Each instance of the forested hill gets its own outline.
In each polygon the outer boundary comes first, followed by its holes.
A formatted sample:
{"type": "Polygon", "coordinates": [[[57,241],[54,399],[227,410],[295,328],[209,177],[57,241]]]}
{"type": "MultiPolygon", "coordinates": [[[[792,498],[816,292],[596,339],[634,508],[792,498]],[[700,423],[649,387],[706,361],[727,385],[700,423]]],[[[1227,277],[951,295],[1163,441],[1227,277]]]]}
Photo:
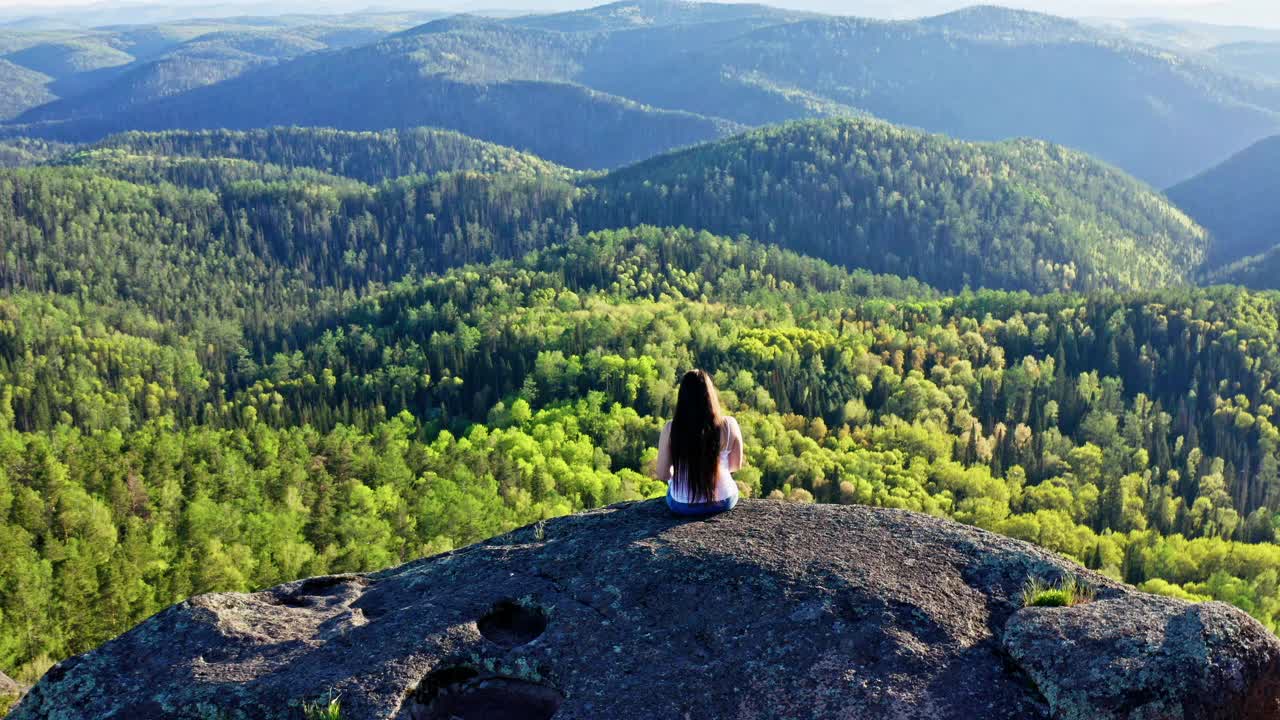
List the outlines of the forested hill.
{"type": "Polygon", "coordinates": [[[18,65],[0,58],[0,120],[10,120],[25,110],[53,100],[55,96],[45,88],[49,77],[33,70],[18,65]]]}
{"type": "Polygon", "coordinates": [[[212,590],[244,590],[309,575],[381,568],[559,514],[662,492],[648,475],[679,372],[694,365],[712,369],[727,408],[745,429],[747,464],[737,477],[745,494],[799,502],[857,503],[925,511],[1031,541],[1149,591],[1234,602],[1275,629],[1280,619],[1275,515],[1280,486],[1278,298],[1235,290],[1045,296],[985,292],[944,299],[908,282],[849,273],[761,246],[684,231],[644,228],[591,235],[510,263],[462,268],[367,294],[333,314],[303,315],[289,331],[224,349],[123,303],[103,306],[64,296],[13,292],[0,303],[0,570],[12,582],[0,585],[0,635],[0,667],[26,679],[59,658],[88,649],[177,599],[212,590]]]}
{"type": "Polygon", "coordinates": [[[975,286],[1038,290],[1153,287],[1187,282],[1203,261],[1207,243],[1204,231],[1147,186],[1078,152],[1034,140],[975,145],[863,119],[791,123],[653,159],[589,183],[598,193],[589,225],[603,227],[642,223],[698,227],[725,234],[741,233],[848,266],[915,277],[946,289],[975,286]]]}
{"type": "Polygon", "coordinates": [[[1144,186],[1077,153],[1033,141],[987,146],[953,141],[875,122],[847,120],[799,123],[657,159],[607,176],[578,178],[512,153],[425,131],[383,136],[288,129],[252,134],[135,135],[115,142],[132,149],[100,149],[71,158],[83,166],[30,169],[0,174],[0,218],[11,252],[0,263],[5,288],[65,292],[106,304],[126,299],[163,318],[274,325],[332,294],[467,263],[509,258],[571,238],[580,231],[649,223],[746,235],[853,268],[904,275],[947,289],[980,286],[1030,290],[1125,289],[1185,283],[1204,255],[1204,233],[1144,186]],[[317,173],[314,168],[366,177],[391,177],[411,165],[447,173],[406,176],[374,186],[317,173]],[[148,154],[186,148],[238,154],[243,157],[203,159],[148,154]],[[486,175],[465,168],[496,165],[520,171],[486,175]]]}
{"type": "Polygon", "coordinates": [[[943,31],[953,36],[986,40],[1008,44],[1024,44],[1074,42],[1099,42],[1099,36],[1093,28],[1079,21],[1038,12],[1021,10],[992,4],[980,4],[920,20],[918,25],[943,31]]]}
{"type": "MultiPolygon", "coordinates": [[[[747,466],[737,477],[745,494],[802,502],[856,503],[923,510],[1034,542],[1156,593],[1227,600],[1280,628],[1276,508],[1280,508],[1280,297],[1236,289],[1194,289],[1186,282],[1205,251],[1206,234],[1142,184],[1078,153],[1040,142],[965,143],[868,120],[803,121],[659,157],[610,174],[579,174],[516,152],[433,130],[363,133],[295,128],[122,136],[44,167],[0,170],[0,668],[25,680],[192,593],[261,587],[303,576],[381,568],[563,513],[661,492],[650,476],[655,443],[683,368],[709,368],[747,436],[747,466]],[[943,294],[968,282],[1016,289],[943,294]],[[919,272],[908,279],[852,267],[919,272]]],[[[58,146],[14,143],[15,153],[55,153],[58,146]]]]}
{"type": "Polygon", "coordinates": [[[1247,257],[1232,263],[1217,268],[1207,273],[1204,279],[1204,284],[1232,284],[1262,290],[1280,290],[1280,243],[1265,252],[1247,257]]]}
{"type": "Polygon", "coordinates": [[[16,138],[7,140],[0,140],[0,167],[21,167],[44,163],[66,155],[74,147],[66,144],[27,138],[16,138]]]}
{"type": "Polygon", "coordinates": [[[256,19],[38,34],[0,29],[0,115],[24,115],[1,131],[0,166],[0,672],[26,681],[194,593],[260,588],[301,577],[379,569],[577,510],[660,495],[654,448],[685,369],[708,369],[745,434],[746,465],[735,477],[745,497],[902,508],[941,516],[1035,543],[1151,593],[1231,602],[1280,632],[1280,293],[1194,284],[1206,277],[1274,288],[1280,249],[1268,235],[1277,188],[1256,179],[1278,149],[1269,141],[1169,193],[1191,216],[1125,170],[1168,184],[1280,129],[1280,89],[1063,19],[985,7],[912,22],[877,22],[735,5],[636,0],[565,14],[515,18],[389,16],[256,19]]]}
{"type": "MultiPolygon", "coordinates": [[[[1212,237],[1209,253],[1209,266],[1214,267],[1234,263],[1247,257],[1262,254],[1280,244],[1280,188],[1280,135],[1260,142],[1234,156],[1222,164],[1168,190],[1168,197],[1209,231],[1212,237]]],[[[1266,286],[1276,287],[1274,279],[1266,286]]]]}
{"type": "Polygon", "coordinates": [[[609,169],[756,125],[806,118],[863,114],[975,141],[1032,136],[1086,151],[1162,187],[1189,177],[1263,137],[1280,132],[1280,90],[1273,84],[1233,73],[1210,62],[1141,44],[1062,18],[986,6],[907,23],[795,13],[763,7],[646,0],[553,15],[506,19],[455,16],[354,41],[333,31],[286,26],[253,37],[240,29],[206,33],[166,49],[163,57],[64,76],[54,89],[78,84],[79,90],[52,103],[46,93],[56,84],[27,66],[0,67],[14,78],[9,116],[22,115],[2,132],[88,142],[125,130],[318,125],[363,131],[431,124],[514,147],[578,169],[609,169]]]}
{"type": "Polygon", "coordinates": [[[566,174],[566,170],[533,155],[478,140],[450,131],[427,128],[373,132],[351,132],[320,128],[279,127],[238,132],[225,130],[199,131],[173,131],[154,133],[131,132],[113,136],[96,145],[96,149],[122,150],[131,156],[187,157],[202,160],[229,158],[276,166],[286,169],[307,168],[372,184],[408,175],[461,171],[499,173],[566,174]]]}

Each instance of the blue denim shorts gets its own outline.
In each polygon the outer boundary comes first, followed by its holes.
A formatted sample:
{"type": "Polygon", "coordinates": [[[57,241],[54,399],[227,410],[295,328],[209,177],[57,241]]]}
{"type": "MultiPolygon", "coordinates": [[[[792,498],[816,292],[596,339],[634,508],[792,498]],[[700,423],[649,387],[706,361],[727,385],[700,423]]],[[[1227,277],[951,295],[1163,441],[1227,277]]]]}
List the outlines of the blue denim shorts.
{"type": "Polygon", "coordinates": [[[674,500],[669,491],[666,498],[669,509],[675,514],[685,516],[708,516],[728,511],[735,507],[740,497],[736,494],[723,500],[712,502],[686,503],[674,500]]]}

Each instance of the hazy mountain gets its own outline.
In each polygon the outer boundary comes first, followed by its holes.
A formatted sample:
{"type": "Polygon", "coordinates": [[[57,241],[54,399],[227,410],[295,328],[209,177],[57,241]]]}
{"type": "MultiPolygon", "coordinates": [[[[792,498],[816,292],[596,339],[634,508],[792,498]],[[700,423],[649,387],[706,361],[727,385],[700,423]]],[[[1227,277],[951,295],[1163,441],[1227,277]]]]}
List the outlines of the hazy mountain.
{"type": "Polygon", "coordinates": [[[61,79],[87,72],[126,65],[134,59],[131,55],[113,46],[107,38],[77,38],[68,40],[48,42],[32,46],[5,56],[7,60],[57,79],[61,79]]]}
{"type": "Polygon", "coordinates": [[[0,117],[13,118],[34,107],[45,106],[19,121],[25,123],[121,112],[135,105],[233,78],[250,69],[322,50],[367,44],[421,22],[425,14],[371,14],[354,18],[318,17],[233,18],[222,20],[196,20],[175,24],[113,26],[89,30],[26,31],[0,28],[0,59],[41,75],[16,80],[8,96],[0,90],[0,117]]]}
{"type": "Polygon", "coordinates": [[[1220,267],[1206,274],[1203,280],[1205,284],[1225,284],[1238,285],[1259,290],[1280,290],[1280,245],[1277,245],[1257,255],[1250,256],[1220,267]]]}
{"type": "Polygon", "coordinates": [[[1264,27],[1244,25],[1225,25],[1164,18],[1117,19],[1093,20],[1092,24],[1115,31],[1119,35],[1131,40],[1169,49],[1188,51],[1206,51],[1225,44],[1280,41],[1280,27],[1264,27]]]}
{"type": "MultiPolygon", "coordinates": [[[[129,129],[206,128],[244,129],[276,125],[319,125],[358,130],[434,125],[532,152],[548,159],[580,168],[617,166],[652,156],[665,150],[723,136],[739,128],[733,123],[685,112],[659,109],[573,83],[590,43],[589,38],[462,16],[428,24],[372,44],[338,51],[308,54],[289,62],[259,68],[238,77],[121,111],[35,129],[57,138],[89,139],[129,129]]],[[[56,120],[53,106],[22,118],[29,121],[56,120]]]]}
{"type": "Polygon", "coordinates": [[[20,114],[27,109],[41,105],[54,99],[54,95],[48,90],[47,85],[51,79],[47,76],[4,60],[0,60],[0,120],[10,119],[20,114]]]}
{"type": "Polygon", "coordinates": [[[1269,42],[1244,42],[1227,44],[1215,47],[1208,51],[1208,56],[1223,66],[1239,73],[1258,77],[1273,82],[1280,83],[1280,40],[1269,42]]]}
{"type": "Polygon", "coordinates": [[[1260,142],[1234,156],[1222,164],[1168,190],[1169,197],[1214,236],[1209,255],[1210,267],[1222,265],[1265,252],[1280,242],[1280,135],[1260,142]]]}
{"type": "Polygon", "coordinates": [[[537,154],[555,162],[579,168],[612,167],[646,158],[665,150],[727,135],[740,127],[728,122],[687,113],[658,110],[576,85],[556,82],[517,81],[483,85],[430,78],[405,70],[385,76],[385,85],[371,89],[364,85],[335,86],[317,77],[311,80],[264,72],[254,73],[232,84],[213,85],[195,108],[185,103],[190,97],[151,104],[128,115],[96,124],[79,124],[92,136],[128,129],[219,128],[247,129],[272,125],[312,123],[341,129],[400,128],[427,125],[451,129],[537,154]]]}
{"type": "Polygon", "coordinates": [[[1176,56],[1120,42],[1081,24],[1046,16],[985,8],[975,9],[909,24],[827,17],[766,27],[709,47],[693,49],[660,65],[618,68],[590,81],[596,86],[659,106],[683,108],[753,124],[781,121],[802,112],[791,99],[795,94],[865,111],[888,120],[970,139],[988,140],[1022,136],[1040,137],[1090,152],[1160,186],[1183,179],[1279,128],[1280,96],[1274,88],[1259,86],[1176,56]]]}
{"type": "Polygon", "coordinates": [[[272,32],[223,31],[201,36],[123,71],[96,88],[52,102],[23,115],[19,122],[37,122],[48,119],[63,119],[121,111],[149,101],[178,94],[235,77],[254,67],[269,64],[326,48],[324,43],[297,34],[272,32]]]}
{"type": "Polygon", "coordinates": [[[1095,24],[1115,33],[1118,38],[1139,42],[1189,55],[1199,61],[1228,72],[1273,83],[1280,82],[1280,28],[1217,25],[1169,20],[1132,20],[1128,21],[1103,21],[1095,24]]]}
{"type": "Polygon", "coordinates": [[[425,16],[456,12],[458,8],[424,7],[421,2],[378,3],[375,9],[366,2],[336,2],[329,0],[278,0],[269,4],[240,0],[225,2],[184,2],[180,0],[169,0],[165,2],[126,1],[82,3],[66,5],[44,2],[34,5],[0,5],[0,27],[32,29],[84,30],[102,27],[141,24],[178,25],[210,20],[237,20],[249,17],[294,20],[304,17],[311,19],[354,14],[367,15],[372,13],[383,14],[387,11],[416,17],[418,23],[425,21],[425,16]]]}
{"type": "Polygon", "coordinates": [[[743,22],[755,22],[772,23],[803,16],[802,14],[766,5],[754,4],[685,2],[668,0],[620,0],[612,3],[582,10],[515,18],[509,22],[520,26],[573,33],[578,32],[611,32],[642,29],[669,28],[674,26],[703,25],[743,22]]]}
{"type": "Polygon", "coordinates": [[[700,4],[665,0],[632,0],[580,11],[505,20],[464,15],[428,23],[370,43],[335,49],[319,33],[303,34],[294,21],[285,29],[212,33],[200,36],[125,69],[89,92],[25,113],[14,132],[81,141],[128,129],[252,127],[293,123],[368,130],[434,124],[537,153],[554,161],[588,169],[620,165],[666,149],[718,137],[742,125],[758,125],[808,117],[867,115],[975,141],[1034,136],[1089,152],[1161,187],[1183,179],[1280,130],[1280,87],[1241,77],[1202,61],[1122,40],[1109,31],[1043,14],[979,7],[917,21],[898,22],[818,16],[753,5],[700,4]]]}

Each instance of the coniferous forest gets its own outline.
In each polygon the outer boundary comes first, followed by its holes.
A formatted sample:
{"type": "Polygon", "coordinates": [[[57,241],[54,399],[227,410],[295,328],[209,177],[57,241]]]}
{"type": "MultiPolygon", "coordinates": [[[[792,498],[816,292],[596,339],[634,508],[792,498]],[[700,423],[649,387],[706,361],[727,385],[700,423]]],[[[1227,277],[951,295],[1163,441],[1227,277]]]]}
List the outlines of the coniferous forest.
{"type": "MultiPolygon", "coordinates": [[[[653,477],[658,435],[674,406],[677,378],[690,367],[708,369],[745,434],[746,465],[736,476],[744,495],[797,503],[863,504],[933,513],[1037,544],[1155,594],[1229,601],[1280,632],[1280,293],[1273,291],[1276,229],[1250,224],[1247,239],[1208,219],[1194,181],[1167,195],[1094,156],[1041,140],[966,141],[862,117],[796,120],[752,130],[721,120],[707,138],[678,129],[706,118],[625,102],[610,123],[629,112],[676,125],[670,145],[734,134],[683,150],[627,145],[618,152],[649,158],[608,172],[563,152],[552,159],[442,129],[344,130],[303,127],[126,132],[85,144],[31,138],[0,142],[0,670],[28,680],[193,593],[254,590],[305,576],[381,568],[462,546],[540,519],[666,492],[653,477]]],[[[627,37],[587,12],[592,44],[551,15],[510,48],[542,58],[616,53],[627,37]]],[[[753,29],[777,18],[761,9],[714,25],[765,42],[753,29]]],[[[455,21],[433,43],[463,36],[506,37],[487,25],[455,21]]],[[[1044,42],[1080,42],[1074,26],[1034,26],[1044,42]]],[[[234,72],[285,72],[281,54],[234,72]]],[[[799,90],[770,88],[770,103],[799,102],[799,90]]],[[[315,29],[301,36],[331,50],[342,42],[315,29]]],[[[411,34],[380,41],[375,51],[422,41],[411,34]]],[[[1240,79],[1233,93],[1269,92],[1240,79]]]]}

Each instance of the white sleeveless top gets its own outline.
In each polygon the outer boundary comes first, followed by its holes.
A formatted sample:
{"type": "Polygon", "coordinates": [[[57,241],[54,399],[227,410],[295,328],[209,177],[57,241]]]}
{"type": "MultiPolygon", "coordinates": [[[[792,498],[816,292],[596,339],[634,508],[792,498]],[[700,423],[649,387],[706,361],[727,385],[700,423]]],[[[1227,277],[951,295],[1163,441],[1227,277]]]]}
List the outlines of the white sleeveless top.
{"type": "MultiPolygon", "coordinates": [[[[731,417],[725,417],[725,426],[728,439],[718,456],[718,463],[714,501],[722,501],[738,496],[739,492],[737,485],[729,469],[729,447],[735,434],[740,435],[736,420],[731,417]]],[[[677,472],[673,466],[672,472],[673,476],[669,483],[669,493],[672,499],[678,502],[690,504],[695,503],[684,477],[676,477],[677,472]]],[[[701,499],[696,502],[705,502],[701,499]]]]}

